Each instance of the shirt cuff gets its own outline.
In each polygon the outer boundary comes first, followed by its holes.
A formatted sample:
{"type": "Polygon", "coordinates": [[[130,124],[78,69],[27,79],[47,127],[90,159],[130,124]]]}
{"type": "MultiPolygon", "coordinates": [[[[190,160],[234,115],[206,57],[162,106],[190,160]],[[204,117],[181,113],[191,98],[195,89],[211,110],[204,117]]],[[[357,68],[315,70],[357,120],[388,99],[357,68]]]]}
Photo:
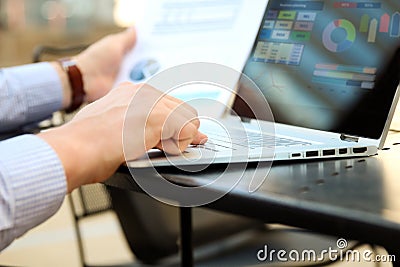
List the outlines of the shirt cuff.
{"type": "Polygon", "coordinates": [[[22,124],[26,124],[43,120],[49,118],[52,113],[62,108],[62,101],[63,95],[61,82],[56,70],[47,62],[40,63],[30,64],[15,67],[5,68],[2,70],[7,86],[7,92],[10,100],[13,100],[17,103],[13,103],[12,107],[9,111],[10,121],[14,119],[22,124]]]}
{"type": "Polygon", "coordinates": [[[1,142],[0,143],[0,238],[0,249],[6,244],[10,243],[14,239],[20,236],[30,229],[45,221],[57,211],[61,205],[67,192],[67,184],[64,170],[61,162],[54,150],[44,141],[35,135],[24,135],[1,142]]]}

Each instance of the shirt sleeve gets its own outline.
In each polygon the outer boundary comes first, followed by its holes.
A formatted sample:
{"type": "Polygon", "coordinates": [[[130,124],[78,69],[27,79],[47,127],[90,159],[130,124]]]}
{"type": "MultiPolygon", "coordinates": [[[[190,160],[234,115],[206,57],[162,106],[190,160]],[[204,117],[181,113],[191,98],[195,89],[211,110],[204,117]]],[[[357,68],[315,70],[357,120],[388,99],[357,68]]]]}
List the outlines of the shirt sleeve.
{"type": "Polygon", "coordinates": [[[0,251],[6,247],[15,239],[52,216],[59,208],[63,201],[67,191],[67,184],[64,170],[62,164],[54,150],[44,141],[34,135],[24,135],[0,142],[0,251]]]}
{"type": "Polygon", "coordinates": [[[62,85],[57,73],[50,63],[42,63],[31,64],[20,66],[0,69],[0,132],[13,131],[25,125],[41,121],[50,117],[52,113],[62,108],[62,85]]]}

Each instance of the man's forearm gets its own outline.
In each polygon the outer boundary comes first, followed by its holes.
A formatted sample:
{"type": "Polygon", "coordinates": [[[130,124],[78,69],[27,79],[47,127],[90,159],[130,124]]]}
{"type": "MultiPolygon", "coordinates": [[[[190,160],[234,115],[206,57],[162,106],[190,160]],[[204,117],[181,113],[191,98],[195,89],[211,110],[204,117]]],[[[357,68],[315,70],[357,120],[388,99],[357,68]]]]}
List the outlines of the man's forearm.
{"type": "MultiPolygon", "coordinates": [[[[74,121],[57,128],[52,129],[41,133],[38,136],[51,146],[58,156],[63,166],[66,176],[68,192],[82,185],[102,181],[111,176],[114,172],[124,160],[122,153],[118,153],[121,157],[116,158],[114,150],[122,151],[122,145],[116,146],[114,142],[110,142],[110,139],[115,139],[122,140],[120,136],[115,137],[110,135],[106,136],[102,134],[106,132],[104,128],[108,127],[107,120],[99,124],[97,120],[89,119],[84,119],[79,121],[74,121]]],[[[114,127],[116,132],[119,130],[114,127]]]]}
{"type": "Polygon", "coordinates": [[[0,70],[0,132],[5,132],[15,130],[23,126],[43,120],[50,117],[52,113],[63,107],[63,87],[58,73],[54,67],[48,63],[38,63],[17,67],[7,68],[0,70]]]}
{"type": "Polygon", "coordinates": [[[39,138],[33,135],[25,135],[0,142],[0,251],[10,243],[30,229],[46,220],[57,211],[64,199],[67,187],[63,167],[57,155],[51,147],[39,138]]]}

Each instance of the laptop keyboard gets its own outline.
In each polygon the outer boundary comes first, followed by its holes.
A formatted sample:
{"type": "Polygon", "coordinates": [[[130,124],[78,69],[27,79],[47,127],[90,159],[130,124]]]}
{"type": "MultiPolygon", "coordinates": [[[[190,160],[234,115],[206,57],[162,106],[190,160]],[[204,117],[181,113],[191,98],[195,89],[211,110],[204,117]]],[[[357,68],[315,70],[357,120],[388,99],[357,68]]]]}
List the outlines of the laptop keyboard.
{"type": "Polygon", "coordinates": [[[234,131],[229,133],[229,137],[226,133],[210,132],[204,132],[208,137],[208,142],[204,145],[200,145],[196,147],[203,148],[217,152],[224,150],[234,150],[246,148],[247,149],[270,148],[282,147],[301,146],[311,145],[313,143],[288,138],[280,137],[254,132],[234,131]]]}

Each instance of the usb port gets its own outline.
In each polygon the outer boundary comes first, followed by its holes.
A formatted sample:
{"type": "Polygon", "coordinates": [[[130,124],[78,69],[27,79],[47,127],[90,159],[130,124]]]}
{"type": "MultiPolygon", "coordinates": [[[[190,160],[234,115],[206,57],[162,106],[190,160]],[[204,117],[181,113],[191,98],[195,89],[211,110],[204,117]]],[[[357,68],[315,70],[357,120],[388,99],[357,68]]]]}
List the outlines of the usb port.
{"type": "Polygon", "coordinates": [[[292,158],[299,157],[301,156],[301,153],[294,153],[290,156],[292,156],[292,158]]]}
{"type": "Polygon", "coordinates": [[[353,153],[363,153],[367,151],[367,147],[357,147],[359,148],[355,148],[351,149],[353,150],[353,153]]]}
{"type": "Polygon", "coordinates": [[[323,156],[330,156],[335,155],[335,150],[334,149],[330,149],[328,150],[323,150],[323,156]]]}
{"type": "Polygon", "coordinates": [[[307,151],[306,153],[306,157],[317,157],[318,155],[318,151],[307,151]]]}
{"type": "Polygon", "coordinates": [[[339,153],[340,155],[347,154],[348,151],[347,148],[341,148],[340,150],[339,148],[339,153]]]}

